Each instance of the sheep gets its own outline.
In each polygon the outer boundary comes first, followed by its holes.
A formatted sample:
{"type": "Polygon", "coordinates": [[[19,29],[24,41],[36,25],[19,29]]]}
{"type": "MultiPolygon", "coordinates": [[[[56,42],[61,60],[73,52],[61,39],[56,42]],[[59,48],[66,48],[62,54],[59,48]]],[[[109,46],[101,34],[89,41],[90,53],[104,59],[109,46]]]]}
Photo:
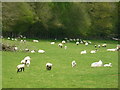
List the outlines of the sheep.
{"type": "Polygon", "coordinates": [[[107,44],[102,44],[102,47],[107,47],[107,44]]]}
{"type": "Polygon", "coordinates": [[[62,45],[64,44],[60,43],[57,45],[62,48],[64,46],[62,45]]]}
{"type": "Polygon", "coordinates": [[[98,45],[98,48],[102,47],[100,46],[102,45],[98,45]]]}
{"type": "Polygon", "coordinates": [[[76,45],[79,45],[79,42],[76,42],[76,45]]]}
{"type": "Polygon", "coordinates": [[[18,49],[18,47],[15,46],[14,49],[16,52],[18,49]]]}
{"type": "Polygon", "coordinates": [[[14,40],[17,41],[16,37],[14,40]]]}
{"type": "Polygon", "coordinates": [[[65,44],[67,42],[63,40],[62,43],[63,44],[65,44]]]}
{"type": "Polygon", "coordinates": [[[54,42],[49,43],[52,45],[56,43],[54,42]]]}
{"type": "Polygon", "coordinates": [[[10,37],[6,38],[9,40],[10,40],[10,37]]]}
{"type": "Polygon", "coordinates": [[[88,43],[86,41],[85,46],[88,46],[88,43]]]}
{"type": "Polygon", "coordinates": [[[88,44],[91,44],[91,41],[88,41],[88,44]]]}
{"type": "Polygon", "coordinates": [[[104,64],[104,67],[112,67],[112,63],[108,63],[110,64],[104,64]]]}
{"type": "Polygon", "coordinates": [[[84,51],[81,51],[81,54],[86,54],[87,53],[85,49],[84,51]]]}
{"type": "Polygon", "coordinates": [[[24,70],[25,66],[25,64],[21,64],[17,65],[17,73],[20,72],[25,71],[24,70]],[[22,71],[20,71],[20,70],[21,70],[22,71]]]}
{"type": "Polygon", "coordinates": [[[22,61],[21,59],[21,63],[24,64],[27,62],[23,59],[22,61]]]}
{"type": "Polygon", "coordinates": [[[104,64],[103,63],[100,59],[99,62],[95,62],[91,64],[91,67],[100,67],[104,64]]]}
{"type": "Polygon", "coordinates": [[[76,66],[76,62],[74,61],[72,61],[72,67],[75,67],[76,66]]]}
{"type": "Polygon", "coordinates": [[[96,50],[91,50],[90,53],[96,53],[96,50]]]}
{"type": "Polygon", "coordinates": [[[33,40],[33,42],[40,42],[37,40],[33,40]]]}
{"type": "Polygon", "coordinates": [[[31,51],[27,48],[24,50],[27,52],[31,51]]]}
{"type": "Polygon", "coordinates": [[[45,51],[43,50],[38,50],[38,53],[45,53],[45,51]]]}
{"type": "Polygon", "coordinates": [[[78,41],[79,41],[79,38],[75,39],[78,41]]]}
{"type": "Polygon", "coordinates": [[[35,50],[32,50],[31,53],[35,53],[35,50]]]}
{"type": "Polygon", "coordinates": [[[83,41],[79,42],[82,44],[83,44],[83,41]]]}
{"type": "Polygon", "coordinates": [[[14,40],[14,38],[11,38],[11,40],[14,40]]]}
{"type": "Polygon", "coordinates": [[[98,45],[93,46],[96,48],[97,46],[98,45]]]}
{"type": "Polygon", "coordinates": [[[117,51],[117,49],[107,49],[107,51],[117,51]]]}
{"type": "Polygon", "coordinates": [[[65,46],[64,48],[66,51],[67,47],[67,46],[65,46]]]}
{"type": "Polygon", "coordinates": [[[20,40],[20,43],[26,43],[26,40],[20,40]]]}
{"type": "Polygon", "coordinates": [[[47,63],[46,65],[46,69],[49,70],[53,69],[52,68],[52,64],[51,63],[47,63]]]}

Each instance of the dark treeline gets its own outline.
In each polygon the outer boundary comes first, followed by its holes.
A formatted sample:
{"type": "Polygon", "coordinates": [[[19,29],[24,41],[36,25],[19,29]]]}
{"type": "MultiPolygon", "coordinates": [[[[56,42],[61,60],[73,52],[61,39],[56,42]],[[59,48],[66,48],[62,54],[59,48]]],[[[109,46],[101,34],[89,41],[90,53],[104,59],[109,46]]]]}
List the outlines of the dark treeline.
{"type": "Polygon", "coordinates": [[[10,36],[15,37],[21,34],[26,36],[30,38],[42,38],[46,39],[51,38],[62,38],[66,37],[71,38],[87,38],[85,39],[91,38],[89,39],[98,38],[107,38],[116,37],[118,33],[118,27],[120,27],[118,23],[118,10],[120,10],[119,3],[113,3],[107,2],[101,3],[85,2],[87,3],[77,2],[35,2],[37,3],[33,2],[13,2],[5,3],[6,2],[2,3],[2,17],[3,31],[2,29],[3,36],[10,36]]]}

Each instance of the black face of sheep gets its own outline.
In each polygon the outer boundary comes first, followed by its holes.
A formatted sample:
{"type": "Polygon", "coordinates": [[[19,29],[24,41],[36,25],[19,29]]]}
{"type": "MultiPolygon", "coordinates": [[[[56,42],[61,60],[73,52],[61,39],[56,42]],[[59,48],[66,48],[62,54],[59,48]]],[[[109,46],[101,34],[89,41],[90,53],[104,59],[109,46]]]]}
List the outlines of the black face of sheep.
{"type": "Polygon", "coordinates": [[[16,71],[18,72],[16,73],[24,71],[24,67],[20,68],[16,71]]]}
{"type": "Polygon", "coordinates": [[[52,66],[48,66],[47,64],[46,68],[47,70],[51,70],[52,66]]]}

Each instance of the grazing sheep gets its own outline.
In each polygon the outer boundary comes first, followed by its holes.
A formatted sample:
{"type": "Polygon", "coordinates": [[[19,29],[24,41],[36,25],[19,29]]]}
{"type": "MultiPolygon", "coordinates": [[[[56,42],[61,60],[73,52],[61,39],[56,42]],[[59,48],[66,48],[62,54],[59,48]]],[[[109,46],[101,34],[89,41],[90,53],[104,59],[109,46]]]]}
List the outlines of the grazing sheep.
{"type": "Polygon", "coordinates": [[[43,50],[38,50],[38,53],[45,53],[45,51],[43,50]]]}
{"type": "Polygon", "coordinates": [[[55,42],[51,42],[51,45],[55,44],[55,42]]]}
{"type": "Polygon", "coordinates": [[[81,54],[86,54],[87,53],[85,49],[84,51],[81,51],[81,54]]]}
{"type": "Polygon", "coordinates": [[[107,44],[102,44],[102,47],[107,47],[107,44]]]}
{"type": "Polygon", "coordinates": [[[107,51],[117,51],[117,49],[107,49],[107,51]]]}
{"type": "Polygon", "coordinates": [[[10,37],[6,38],[9,40],[10,40],[10,37]]]}
{"type": "Polygon", "coordinates": [[[62,43],[63,44],[65,44],[67,42],[63,40],[62,43]]]}
{"type": "Polygon", "coordinates": [[[72,61],[72,67],[75,67],[76,66],[76,62],[74,61],[72,61]]]}
{"type": "Polygon", "coordinates": [[[67,47],[67,46],[65,46],[64,48],[66,51],[67,47]]]}
{"type": "Polygon", "coordinates": [[[79,42],[76,42],[76,45],[79,45],[79,42]]]}
{"type": "Polygon", "coordinates": [[[35,53],[35,50],[32,50],[31,53],[35,53]]]}
{"type": "Polygon", "coordinates": [[[97,46],[98,45],[93,46],[96,48],[97,46]]]}
{"type": "Polygon", "coordinates": [[[88,43],[86,41],[85,45],[88,46],[88,43]]]}
{"type": "Polygon", "coordinates": [[[16,52],[18,49],[18,47],[15,46],[14,49],[16,52]]]}
{"type": "Polygon", "coordinates": [[[25,65],[26,64],[20,64],[18,65],[17,66],[17,73],[20,72],[24,71],[25,65]]]}
{"type": "Polygon", "coordinates": [[[112,63],[108,63],[110,64],[104,64],[104,67],[112,67],[112,63]]]}
{"type": "Polygon", "coordinates": [[[52,68],[52,64],[51,63],[47,63],[46,65],[46,69],[49,70],[53,69],[52,68]]]}
{"type": "Polygon", "coordinates": [[[62,48],[64,46],[62,45],[64,44],[60,43],[57,45],[62,48]]]}
{"type": "Polygon", "coordinates": [[[101,60],[98,61],[100,62],[95,62],[91,64],[91,67],[101,67],[103,64],[101,60]]]}
{"type": "Polygon", "coordinates": [[[33,40],[33,42],[40,42],[37,40],[33,40]]]}
{"type": "Polygon", "coordinates": [[[98,45],[98,48],[102,47],[100,46],[102,45],[98,45]]]}
{"type": "Polygon", "coordinates": [[[91,50],[90,53],[96,53],[96,50],[91,50]]]}
{"type": "Polygon", "coordinates": [[[24,50],[27,52],[31,51],[27,48],[24,50]]]}

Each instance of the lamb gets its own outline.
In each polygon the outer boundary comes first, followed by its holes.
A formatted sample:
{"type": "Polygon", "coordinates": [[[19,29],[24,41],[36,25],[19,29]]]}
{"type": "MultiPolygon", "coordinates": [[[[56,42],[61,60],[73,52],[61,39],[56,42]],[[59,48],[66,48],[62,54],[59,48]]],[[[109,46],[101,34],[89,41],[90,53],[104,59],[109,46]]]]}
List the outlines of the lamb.
{"type": "Polygon", "coordinates": [[[9,40],[10,40],[10,37],[6,38],[9,40]]]}
{"type": "Polygon", "coordinates": [[[38,50],[38,53],[45,53],[45,51],[43,50],[38,50]]]}
{"type": "Polygon", "coordinates": [[[17,73],[20,72],[24,71],[25,65],[26,64],[20,64],[18,65],[17,66],[17,73]]]}
{"type": "Polygon", "coordinates": [[[67,47],[67,46],[65,46],[64,48],[66,51],[67,47]]]}
{"type": "Polygon", "coordinates": [[[104,64],[104,67],[112,67],[112,63],[108,63],[110,64],[104,64]]]}
{"type": "Polygon", "coordinates": [[[51,42],[51,45],[55,44],[55,42],[51,42]]]}
{"type": "Polygon", "coordinates": [[[67,42],[63,40],[62,43],[63,44],[65,44],[67,42]]]}
{"type": "Polygon", "coordinates": [[[76,62],[74,61],[72,61],[72,67],[75,67],[76,66],[76,62]]]}
{"type": "Polygon", "coordinates": [[[46,67],[47,70],[51,70],[52,66],[52,64],[51,63],[47,63],[46,66],[46,67]]]}
{"type": "Polygon", "coordinates": [[[33,40],[33,42],[40,42],[37,40],[33,40]]]}
{"type": "Polygon", "coordinates": [[[79,45],[79,42],[76,42],[76,45],[79,45]]]}
{"type": "Polygon", "coordinates": [[[85,49],[84,51],[81,51],[81,54],[86,54],[87,53],[85,49]]]}
{"type": "Polygon", "coordinates": [[[62,48],[64,46],[62,45],[64,44],[60,43],[57,45],[62,48]]]}
{"type": "Polygon", "coordinates": [[[98,61],[100,62],[95,62],[91,64],[91,67],[101,67],[103,64],[101,60],[98,61]]]}
{"type": "Polygon", "coordinates": [[[117,49],[107,49],[107,51],[117,51],[117,49]]]}

